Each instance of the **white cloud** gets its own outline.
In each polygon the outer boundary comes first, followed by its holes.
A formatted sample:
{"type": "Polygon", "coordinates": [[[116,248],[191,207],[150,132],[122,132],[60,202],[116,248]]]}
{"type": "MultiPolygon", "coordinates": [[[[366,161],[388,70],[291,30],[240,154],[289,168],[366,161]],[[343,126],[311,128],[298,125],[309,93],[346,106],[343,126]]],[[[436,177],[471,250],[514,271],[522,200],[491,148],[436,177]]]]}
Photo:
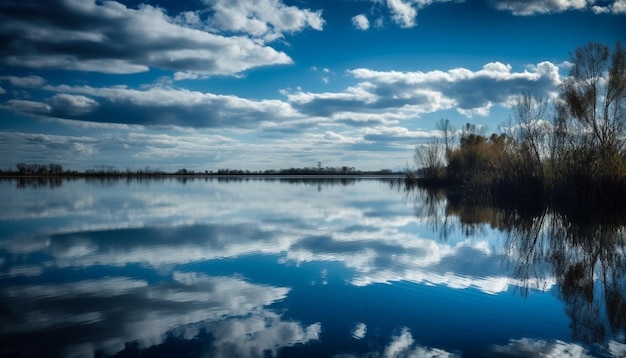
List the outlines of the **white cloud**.
{"type": "Polygon", "coordinates": [[[323,29],[324,21],[321,10],[314,11],[300,9],[294,6],[288,6],[279,0],[204,0],[214,13],[209,20],[210,25],[221,31],[228,31],[241,32],[270,41],[283,37],[283,33],[302,31],[307,26],[319,31],[323,29]]]}
{"type": "Polygon", "coordinates": [[[492,3],[495,8],[502,11],[508,11],[515,15],[528,16],[528,15],[543,14],[568,11],[571,10],[582,10],[587,8],[588,4],[593,4],[595,0],[527,0],[492,0],[492,3]]]}
{"type": "Polygon", "coordinates": [[[329,117],[337,119],[366,114],[377,114],[384,113],[389,118],[414,118],[423,114],[456,107],[459,112],[469,117],[476,115],[486,116],[494,105],[506,106],[510,102],[510,98],[524,92],[536,93],[540,95],[554,95],[558,89],[560,79],[557,66],[549,62],[544,62],[526,67],[524,71],[514,72],[511,65],[494,62],[485,64],[482,69],[475,71],[464,68],[457,68],[446,71],[437,70],[428,72],[377,71],[363,68],[347,71],[356,79],[362,81],[342,92],[330,92],[322,93],[298,92],[287,94],[288,101],[296,109],[304,114],[329,117]]]}
{"type": "Polygon", "coordinates": [[[7,275],[8,277],[23,276],[29,277],[32,276],[39,276],[43,272],[43,268],[41,266],[31,265],[26,265],[24,266],[17,266],[11,267],[7,275]]]}
{"type": "Polygon", "coordinates": [[[383,28],[384,26],[384,18],[382,17],[378,17],[374,22],[374,27],[378,29],[383,28]]]}
{"type": "Polygon", "coordinates": [[[95,100],[81,95],[61,94],[57,94],[45,101],[62,116],[64,115],[69,116],[81,116],[91,112],[99,105],[95,100]]]}
{"type": "Polygon", "coordinates": [[[528,16],[540,14],[548,14],[576,10],[585,11],[589,10],[597,14],[613,14],[617,15],[626,13],[626,0],[610,0],[606,1],[586,0],[551,0],[547,1],[541,0],[491,0],[491,4],[498,10],[511,12],[515,16],[528,16]]]}
{"type": "Polygon", "coordinates": [[[360,14],[353,17],[352,20],[353,25],[358,29],[364,31],[369,29],[370,25],[370,23],[367,17],[363,14],[360,14]]]}
{"type": "Polygon", "coordinates": [[[43,103],[35,101],[25,100],[12,99],[0,105],[0,109],[9,110],[18,113],[32,115],[36,115],[36,116],[49,114],[52,108],[50,105],[43,103]]]}
{"type": "Polygon", "coordinates": [[[45,79],[39,76],[31,75],[26,77],[12,76],[1,76],[0,81],[5,81],[9,82],[12,86],[21,87],[36,87],[41,86],[45,83],[45,79]]]}
{"type": "MultiPolygon", "coordinates": [[[[386,0],[386,4],[392,15],[392,20],[402,28],[411,28],[417,25],[417,21],[418,11],[435,3],[454,1],[452,0],[386,0]]],[[[376,27],[382,27],[382,17],[376,20],[376,27]]],[[[379,0],[372,0],[374,3],[379,2],[379,0]]]]}
{"type": "Polygon", "coordinates": [[[323,136],[323,141],[327,143],[340,144],[353,143],[357,141],[356,139],[346,137],[346,136],[336,133],[332,131],[326,131],[323,136]]]}
{"type": "Polygon", "coordinates": [[[392,13],[392,18],[394,22],[398,24],[402,27],[407,28],[413,27],[416,25],[417,9],[413,8],[410,2],[405,0],[387,0],[386,3],[392,13]]]}
{"type": "MultiPolygon", "coordinates": [[[[52,3],[39,4],[10,2],[0,4],[0,12],[13,15],[0,15],[0,35],[11,39],[0,45],[3,55],[1,60],[4,65],[45,69],[60,69],[109,73],[133,73],[146,71],[150,68],[158,68],[182,72],[194,73],[200,76],[237,74],[248,69],[260,66],[293,63],[286,54],[245,36],[234,36],[228,37],[187,26],[175,18],[171,18],[162,9],[144,4],[134,10],[114,1],[98,3],[94,0],[66,1],[56,0],[52,3]],[[58,19],[71,18],[76,21],[62,21],[58,19]]],[[[275,26],[281,30],[296,30],[302,26],[302,21],[318,26],[308,15],[301,21],[298,9],[289,7],[286,14],[277,15],[282,22],[275,26]]],[[[192,16],[184,15],[185,21],[194,21],[192,16]]]]}
{"type": "Polygon", "coordinates": [[[591,7],[592,11],[597,14],[607,13],[616,14],[625,14],[626,12],[626,0],[617,0],[612,3],[605,6],[601,6],[595,5],[591,7]]]}
{"type": "Polygon", "coordinates": [[[115,123],[141,125],[166,125],[197,128],[207,127],[234,128],[256,128],[264,122],[279,122],[284,125],[289,124],[289,120],[303,119],[305,116],[297,112],[289,103],[278,100],[253,100],[231,95],[220,95],[176,88],[158,86],[140,90],[119,86],[97,88],[89,86],[53,86],[49,85],[42,88],[48,91],[58,93],[42,102],[19,100],[12,100],[0,105],[0,109],[5,109],[24,114],[39,115],[48,114],[50,117],[102,123],[115,123]]]}

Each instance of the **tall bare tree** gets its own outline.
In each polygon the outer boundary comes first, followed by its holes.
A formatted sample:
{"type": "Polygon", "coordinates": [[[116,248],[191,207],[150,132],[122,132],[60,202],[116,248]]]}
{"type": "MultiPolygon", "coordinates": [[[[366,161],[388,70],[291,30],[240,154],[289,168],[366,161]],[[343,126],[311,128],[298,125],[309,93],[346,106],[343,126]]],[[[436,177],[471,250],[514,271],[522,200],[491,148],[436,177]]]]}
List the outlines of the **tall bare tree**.
{"type": "Polygon", "coordinates": [[[446,152],[451,149],[451,145],[453,140],[454,140],[455,134],[454,135],[455,130],[448,118],[441,118],[436,124],[436,129],[440,131],[442,134],[446,152]]]}
{"type": "Polygon", "coordinates": [[[568,78],[564,80],[562,85],[561,102],[557,107],[559,112],[556,117],[556,126],[558,133],[570,139],[561,143],[572,145],[578,149],[583,149],[589,153],[589,157],[598,169],[608,169],[615,164],[615,159],[624,152],[626,136],[626,53],[622,45],[618,41],[612,53],[607,45],[596,43],[590,43],[577,49],[572,55],[572,67],[568,78]]]}
{"type": "Polygon", "coordinates": [[[515,122],[516,122],[514,134],[516,139],[516,151],[522,156],[521,160],[528,165],[533,174],[543,176],[544,172],[542,162],[548,153],[548,141],[550,125],[546,120],[548,113],[548,100],[542,97],[532,95],[529,93],[524,93],[518,96],[512,109],[515,122]]]}

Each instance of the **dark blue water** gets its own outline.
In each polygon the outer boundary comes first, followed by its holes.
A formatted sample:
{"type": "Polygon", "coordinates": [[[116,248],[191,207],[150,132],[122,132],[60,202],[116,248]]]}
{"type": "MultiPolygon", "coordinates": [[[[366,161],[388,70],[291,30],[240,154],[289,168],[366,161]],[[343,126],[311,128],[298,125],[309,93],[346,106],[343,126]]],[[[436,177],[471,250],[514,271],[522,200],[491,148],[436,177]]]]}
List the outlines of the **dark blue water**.
{"type": "Polygon", "coordinates": [[[50,182],[0,181],[0,356],[21,357],[338,357],[436,357],[545,356],[549,357],[626,356],[626,264],[624,228],[617,223],[577,231],[557,215],[548,213],[526,220],[506,215],[493,208],[458,208],[443,198],[405,191],[383,180],[306,181],[252,180],[147,180],[88,181],[82,179],[50,182]]]}

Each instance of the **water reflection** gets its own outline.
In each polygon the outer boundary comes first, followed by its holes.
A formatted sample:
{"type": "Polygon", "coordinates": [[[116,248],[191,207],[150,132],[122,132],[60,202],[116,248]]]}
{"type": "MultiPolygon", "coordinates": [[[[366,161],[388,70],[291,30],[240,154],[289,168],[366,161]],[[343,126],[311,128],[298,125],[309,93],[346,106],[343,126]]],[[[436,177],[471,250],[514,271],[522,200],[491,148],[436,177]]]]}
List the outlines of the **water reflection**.
{"type": "Polygon", "coordinates": [[[170,282],[149,283],[145,280],[126,277],[109,277],[96,280],[83,280],[74,282],[16,285],[5,287],[0,298],[2,306],[9,310],[2,315],[6,318],[0,323],[4,353],[13,346],[16,351],[26,346],[30,355],[43,356],[92,356],[95,350],[109,355],[123,350],[128,342],[134,342],[134,347],[150,347],[161,343],[164,337],[182,337],[189,339],[203,333],[211,336],[210,348],[214,356],[258,357],[269,351],[275,353],[278,348],[317,339],[320,331],[320,323],[304,326],[297,322],[283,320],[280,315],[263,307],[285,298],[290,289],[253,284],[231,277],[213,277],[198,273],[174,271],[170,282]]]}
{"type": "Polygon", "coordinates": [[[184,350],[190,356],[389,356],[477,356],[528,355],[580,349],[581,354],[596,354],[585,343],[601,343],[603,355],[619,357],[624,348],[624,223],[618,219],[574,224],[567,216],[541,209],[519,211],[474,205],[446,192],[405,192],[386,181],[362,180],[331,182],[299,179],[291,181],[245,179],[232,181],[201,179],[190,180],[114,181],[69,180],[49,191],[37,186],[16,187],[15,181],[0,181],[5,198],[0,207],[0,354],[63,356],[169,356],[168,352],[184,350]]]}
{"type": "MultiPolygon", "coordinates": [[[[604,343],[613,339],[625,340],[626,331],[626,215],[615,213],[608,215],[580,215],[552,210],[542,206],[519,208],[500,208],[475,202],[465,201],[454,192],[417,190],[411,193],[416,215],[427,216],[430,227],[444,240],[457,230],[468,236],[473,236],[482,230],[493,228],[505,233],[507,262],[513,266],[513,276],[522,295],[527,295],[531,289],[545,289],[556,283],[560,297],[565,304],[565,310],[571,321],[572,339],[586,343],[604,343]]],[[[518,346],[525,341],[518,341],[512,346],[518,346]]]]}

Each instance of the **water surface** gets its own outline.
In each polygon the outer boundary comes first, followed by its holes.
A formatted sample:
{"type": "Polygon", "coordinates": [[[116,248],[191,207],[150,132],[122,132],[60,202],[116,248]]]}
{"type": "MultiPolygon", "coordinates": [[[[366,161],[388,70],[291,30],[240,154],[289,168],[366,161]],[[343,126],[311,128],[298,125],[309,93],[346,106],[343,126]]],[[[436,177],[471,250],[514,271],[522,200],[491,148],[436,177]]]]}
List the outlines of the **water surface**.
{"type": "Polygon", "coordinates": [[[38,180],[0,180],[0,356],[92,357],[97,356],[187,357],[344,356],[368,357],[495,356],[626,356],[626,300],[625,219],[574,224],[564,216],[544,211],[528,215],[489,208],[460,205],[441,195],[407,191],[384,180],[227,180],[209,179],[179,180],[38,180]]]}

